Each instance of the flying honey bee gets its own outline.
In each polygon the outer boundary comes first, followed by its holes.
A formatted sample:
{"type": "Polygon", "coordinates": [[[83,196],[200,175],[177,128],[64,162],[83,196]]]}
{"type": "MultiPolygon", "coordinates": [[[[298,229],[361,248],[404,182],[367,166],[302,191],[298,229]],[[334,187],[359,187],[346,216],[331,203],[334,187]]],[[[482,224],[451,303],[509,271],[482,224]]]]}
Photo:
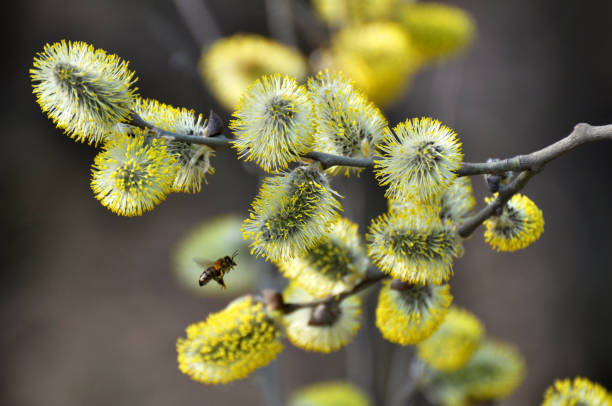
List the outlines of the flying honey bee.
{"type": "Polygon", "coordinates": [[[210,280],[214,280],[224,288],[222,289],[227,289],[223,279],[224,275],[237,265],[234,261],[234,259],[238,254],[238,250],[232,254],[232,257],[227,256],[220,258],[213,262],[201,260],[202,259],[194,259],[195,262],[205,268],[199,278],[199,285],[202,286],[206,285],[210,280]]]}

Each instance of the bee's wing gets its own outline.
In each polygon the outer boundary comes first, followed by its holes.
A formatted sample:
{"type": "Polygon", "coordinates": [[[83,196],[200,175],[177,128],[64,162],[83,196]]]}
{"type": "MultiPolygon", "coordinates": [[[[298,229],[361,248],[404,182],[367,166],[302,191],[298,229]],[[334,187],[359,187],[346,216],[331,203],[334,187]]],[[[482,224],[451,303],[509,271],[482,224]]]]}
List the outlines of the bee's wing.
{"type": "Polygon", "coordinates": [[[213,265],[214,263],[214,261],[204,258],[193,258],[194,262],[205,269],[206,269],[213,265]]]}

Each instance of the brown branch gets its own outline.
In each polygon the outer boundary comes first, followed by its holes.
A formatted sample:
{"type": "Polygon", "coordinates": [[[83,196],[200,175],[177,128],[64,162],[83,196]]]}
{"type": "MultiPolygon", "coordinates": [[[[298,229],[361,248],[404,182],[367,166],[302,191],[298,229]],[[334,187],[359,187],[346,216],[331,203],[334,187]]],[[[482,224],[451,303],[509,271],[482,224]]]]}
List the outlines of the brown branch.
{"type": "Polygon", "coordinates": [[[304,308],[313,308],[319,305],[335,302],[339,303],[343,300],[362,291],[388,277],[389,276],[376,269],[370,268],[367,272],[363,280],[352,288],[339,294],[334,295],[330,295],[324,298],[302,303],[283,302],[280,309],[285,315],[304,308]]]}
{"type": "MultiPolygon", "coordinates": [[[[521,171],[507,186],[501,187],[495,200],[490,203],[476,214],[465,221],[458,227],[458,233],[461,237],[466,238],[487,219],[496,213],[513,195],[521,190],[535,174],[542,170],[547,163],[585,143],[606,139],[612,139],[612,125],[594,126],[584,123],[580,123],[575,126],[573,131],[566,137],[544,148],[526,155],[520,155],[513,158],[488,163],[488,167],[482,166],[490,171],[485,173],[495,173],[509,171],[521,171]]],[[[469,164],[475,166],[480,164],[469,164]]]]}
{"type": "MultiPolygon", "coordinates": [[[[484,174],[497,174],[509,171],[517,172],[526,171],[539,172],[547,163],[582,144],[607,139],[612,141],[612,125],[594,126],[580,122],[568,136],[544,148],[525,155],[520,155],[510,158],[481,163],[463,162],[461,166],[456,172],[458,176],[468,176],[484,174]]],[[[133,117],[129,124],[149,129],[159,136],[167,139],[205,145],[217,148],[229,148],[232,140],[223,135],[209,136],[199,136],[178,134],[158,128],[148,123],[134,112],[133,117]]],[[[306,153],[303,157],[321,162],[324,169],[334,166],[345,166],[367,168],[373,168],[376,158],[353,158],[313,151],[306,153]]]]}

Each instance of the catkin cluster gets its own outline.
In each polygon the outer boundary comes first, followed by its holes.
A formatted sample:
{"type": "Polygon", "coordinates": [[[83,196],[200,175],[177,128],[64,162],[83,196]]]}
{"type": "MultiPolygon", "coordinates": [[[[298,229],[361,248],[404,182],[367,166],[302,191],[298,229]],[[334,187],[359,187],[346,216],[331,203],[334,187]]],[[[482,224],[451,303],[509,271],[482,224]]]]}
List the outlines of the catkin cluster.
{"type": "Polygon", "coordinates": [[[102,147],[93,164],[91,186],[97,199],[106,207],[119,215],[136,216],[150,210],[162,201],[171,192],[199,193],[206,174],[215,173],[209,162],[215,151],[208,146],[188,144],[180,141],[155,137],[153,133],[134,124],[133,117],[138,116],[152,127],[175,133],[206,137],[207,120],[193,111],[164,104],[154,100],[141,98],[136,92],[134,72],[129,70],[127,62],[83,42],[62,41],[47,45],[36,57],[30,73],[37,100],[42,109],[56,125],[73,139],[102,147]]]}
{"type": "MultiPolygon", "coordinates": [[[[384,339],[400,345],[416,345],[419,360],[431,371],[426,394],[440,404],[467,404],[471,401],[497,399],[507,396],[524,378],[524,361],[514,348],[487,337],[477,316],[453,306],[449,283],[455,259],[464,253],[458,227],[469,215],[475,203],[469,178],[457,177],[463,157],[460,139],[453,129],[430,117],[407,119],[390,129],[383,114],[355,84],[340,72],[324,70],[306,80],[298,56],[267,43],[270,51],[295,59],[295,75],[267,74],[253,66],[253,81],[239,97],[230,127],[235,138],[230,142],[240,159],[253,162],[272,175],[265,179],[240,230],[250,244],[251,253],[271,261],[290,282],[274,305],[260,297],[244,296],[201,322],[190,325],[177,343],[179,370],[203,383],[223,383],[242,378],[273,360],[282,349],[281,336],[306,351],[334,352],[349,344],[361,327],[361,298],[354,293],[368,278],[368,270],[378,268],[386,277],[378,297],[374,321],[384,339]],[[340,216],[342,207],[332,186],[333,176],[358,174],[362,169],[339,165],[328,167],[308,157],[312,152],[329,154],[340,160],[372,160],[374,173],[388,200],[388,210],[372,220],[364,239],[355,223],[340,216]]],[[[72,138],[102,147],[93,164],[91,187],[102,204],[119,215],[134,216],[152,209],[171,192],[199,192],[207,174],[215,172],[209,162],[215,151],[208,146],[174,140],[172,134],[209,137],[208,122],[190,110],[178,108],[136,95],[134,74],[121,59],[83,43],[64,41],[47,46],[35,59],[31,73],[36,99],[51,119],[72,138]]],[[[520,250],[538,239],[543,230],[542,212],[525,196],[515,195],[485,222],[485,239],[495,250],[520,250]]],[[[580,381],[559,384],[547,394],[546,404],[561,404],[554,399],[586,393],[573,388],[587,385],[580,381]]],[[[406,17],[417,33],[427,37],[427,27],[411,17],[406,17]]],[[[207,75],[221,74],[210,60],[202,62],[207,75]]],[[[355,36],[344,33],[333,39],[336,44],[346,43],[355,36]]],[[[440,49],[452,47],[449,38],[440,38],[440,49]]],[[[370,39],[366,36],[353,48],[368,47],[370,39]]],[[[318,11],[333,20],[332,11],[320,6],[318,11]]],[[[390,30],[379,22],[366,30],[390,30]]],[[[229,93],[223,96],[227,103],[237,100],[229,93]]],[[[358,18],[369,22],[369,11],[358,18]]],[[[230,52],[218,47],[213,55],[230,52]]],[[[342,29],[365,30],[362,25],[342,29]]],[[[600,394],[596,386],[587,393],[600,394]]],[[[241,49],[238,38],[232,46],[241,49]]]]}

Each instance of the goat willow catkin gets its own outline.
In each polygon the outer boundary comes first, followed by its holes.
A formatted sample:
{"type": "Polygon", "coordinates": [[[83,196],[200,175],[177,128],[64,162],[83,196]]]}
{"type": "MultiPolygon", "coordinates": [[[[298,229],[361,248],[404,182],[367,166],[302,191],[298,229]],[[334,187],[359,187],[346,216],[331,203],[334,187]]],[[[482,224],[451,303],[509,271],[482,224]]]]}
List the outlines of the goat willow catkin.
{"type": "MultiPolygon", "coordinates": [[[[377,107],[367,99],[363,93],[355,89],[351,81],[343,77],[340,72],[330,72],[326,70],[308,79],[308,88],[312,97],[317,123],[314,135],[317,150],[323,152],[346,157],[357,158],[370,157],[389,130],[385,119],[377,107]]],[[[348,176],[352,172],[360,172],[360,168],[334,166],[329,170],[334,174],[343,173],[348,176]]]]}
{"type": "Polygon", "coordinates": [[[251,34],[237,34],[218,40],[209,48],[204,51],[199,62],[199,70],[207,85],[220,102],[228,109],[233,110],[239,102],[242,94],[252,83],[262,76],[278,73],[294,77],[301,82],[305,79],[307,72],[306,58],[296,49],[287,46],[263,36],[251,34]]]}
{"type": "Polygon", "coordinates": [[[461,246],[452,223],[446,220],[441,220],[429,209],[414,209],[408,210],[394,211],[384,214],[373,220],[369,230],[368,239],[368,253],[373,262],[383,271],[395,279],[399,279],[406,282],[438,285],[449,279],[452,274],[453,259],[461,253],[461,246]]]}
{"type": "MultiPolygon", "coordinates": [[[[206,174],[214,174],[214,169],[211,165],[210,160],[214,155],[214,151],[211,147],[181,141],[169,140],[166,144],[169,152],[175,157],[177,169],[172,188],[173,192],[180,192],[195,193],[201,190],[202,184],[206,179],[206,174]]],[[[137,98],[133,104],[133,109],[142,119],[158,128],[175,133],[198,136],[204,136],[207,123],[201,114],[196,116],[195,111],[182,108],[178,108],[150,99],[137,98]]],[[[131,127],[130,130],[138,135],[146,134],[143,130],[131,127]]]]}
{"type": "Polygon", "coordinates": [[[309,292],[315,294],[323,295],[340,293],[351,288],[361,280],[365,274],[368,263],[367,255],[360,239],[357,225],[344,218],[339,217],[333,224],[328,233],[312,248],[306,251],[304,255],[298,256],[290,260],[279,263],[279,268],[284,275],[309,292]]]}
{"type": "Polygon", "coordinates": [[[425,202],[433,202],[442,192],[446,191],[456,177],[455,171],[460,167],[462,159],[461,144],[454,131],[431,118],[417,118],[398,124],[394,129],[395,135],[387,135],[380,147],[383,157],[375,162],[375,173],[381,186],[387,186],[386,196],[391,199],[400,200],[413,198],[425,202]]]}
{"type": "MultiPolygon", "coordinates": [[[[495,215],[484,221],[485,231],[485,240],[495,249],[499,251],[513,251],[525,248],[538,239],[544,230],[544,221],[542,212],[530,198],[520,194],[516,194],[505,204],[500,213],[495,215]]],[[[493,202],[494,197],[485,199],[487,203],[493,202]]]]}
{"type": "Polygon", "coordinates": [[[452,300],[449,284],[439,285],[401,284],[400,288],[393,288],[391,281],[385,281],[380,291],[376,313],[376,324],[385,339],[401,345],[417,344],[430,336],[438,327],[446,315],[452,300]]]}
{"type": "Polygon", "coordinates": [[[306,89],[293,78],[277,74],[260,78],[243,93],[240,103],[234,113],[235,118],[230,125],[236,136],[236,140],[231,143],[238,152],[239,156],[247,161],[253,160],[267,172],[277,172],[287,168],[289,163],[297,160],[300,154],[307,153],[311,146],[314,127],[314,118],[312,102],[306,89]]]}
{"type": "Polygon", "coordinates": [[[475,401],[481,402],[502,400],[509,395],[521,384],[525,376],[525,361],[517,349],[506,343],[488,338],[483,340],[476,351],[462,368],[452,371],[437,371],[433,373],[428,386],[425,390],[428,398],[436,404],[445,405],[468,405],[475,401]]]}
{"type": "MultiPolygon", "coordinates": [[[[335,351],[348,344],[354,337],[361,325],[360,319],[361,311],[361,299],[357,296],[351,296],[339,302],[332,302],[314,307],[306,307],[292,312],[282,317],[288,339],[297,347],[311,351],[327,353],[335,351]]],[[[305,302],[313,300],[315,296],[310,294],[295,284],[290,284],[283,294],[285,302],[305,302]]]]}
{"type": "Polygon", "coordinates": [[[577,377],[572,380],[568,379],[558,380],[550,387],[546,391],[543,402],[540,406],[608,406],[612,406],[612,396],[602,385],[592,382],[585,378],[577,377]]]}
{"type": "Polygon", "coordinates": [[[371,406],[372,403],[367,394],[355,385],[348,382],[338,381],[314,383],[302,389],[292,395],[288,404],[290,406],[371,406]]]}
{"type": "Polygon", "coordinates": [[[118,123],[127,120],[130,114],[130,106],[136,92],[132,86],[136,79],[133,72],[128,69],[128,63],[115,55],[110,55],[83,42],[63,41],[45,45],[42,52],[37,54],[30,74],[37,101],[41,107],[59,128],[64,129],[68,135],[76,140],[96,144],[106,139],[112,132],[112,127],[118,123]]]}
{"type": "Polygon", "coordinates": [[[186,338],[178,338],[177,346],[179,369],[193,379],[205,383],[225,383],[238,379],[244,378],[254,370],[267,364],[274,359],[283,347],[280,341],[280,333],[273,318],[266,312],[262,304],[247,296],[235,300],[222,311],[209,315],[206,321],[195,323],[186,328],[186,338]]]}
{"type": "Polygon", "coordinates": [[[252,252],[277,263],[283,262],[304,254],[309,249],[315,246],[330,228],[337,217],[341,206],[334,196],[335,192],[330,187],[325,175],[319,171],[318,166],[314,165],[298,167],[288,173],[266,179],[252,205],[250,217],[245,220],[242,228],[245,239],[251,240],[252,252]]]}
{"type": "Polygon", "coordinates": [[[484,329],[480,321],[472,314],[464,310],[453,307],[452,306],[441,324],[432,336],[418,344],[418,354],[419,358],[436,370],[445,371],[451,371],[456,370],[462,367],[467,363],[478,347],[483,336],[484,329]]]}
{"type": "Polygon", "coordinates": [[[126,216],[136,216],[152,209],[163,200],[171,191],[176,171],[175,158],[168,150],[163,140],[140,137],[128,137],[120,136],[109,141],[104,145],[103,150],[96,156],[92,169],[92,175],[91,186],[98,200],[106,207],[118,214],[126,216]]]}

